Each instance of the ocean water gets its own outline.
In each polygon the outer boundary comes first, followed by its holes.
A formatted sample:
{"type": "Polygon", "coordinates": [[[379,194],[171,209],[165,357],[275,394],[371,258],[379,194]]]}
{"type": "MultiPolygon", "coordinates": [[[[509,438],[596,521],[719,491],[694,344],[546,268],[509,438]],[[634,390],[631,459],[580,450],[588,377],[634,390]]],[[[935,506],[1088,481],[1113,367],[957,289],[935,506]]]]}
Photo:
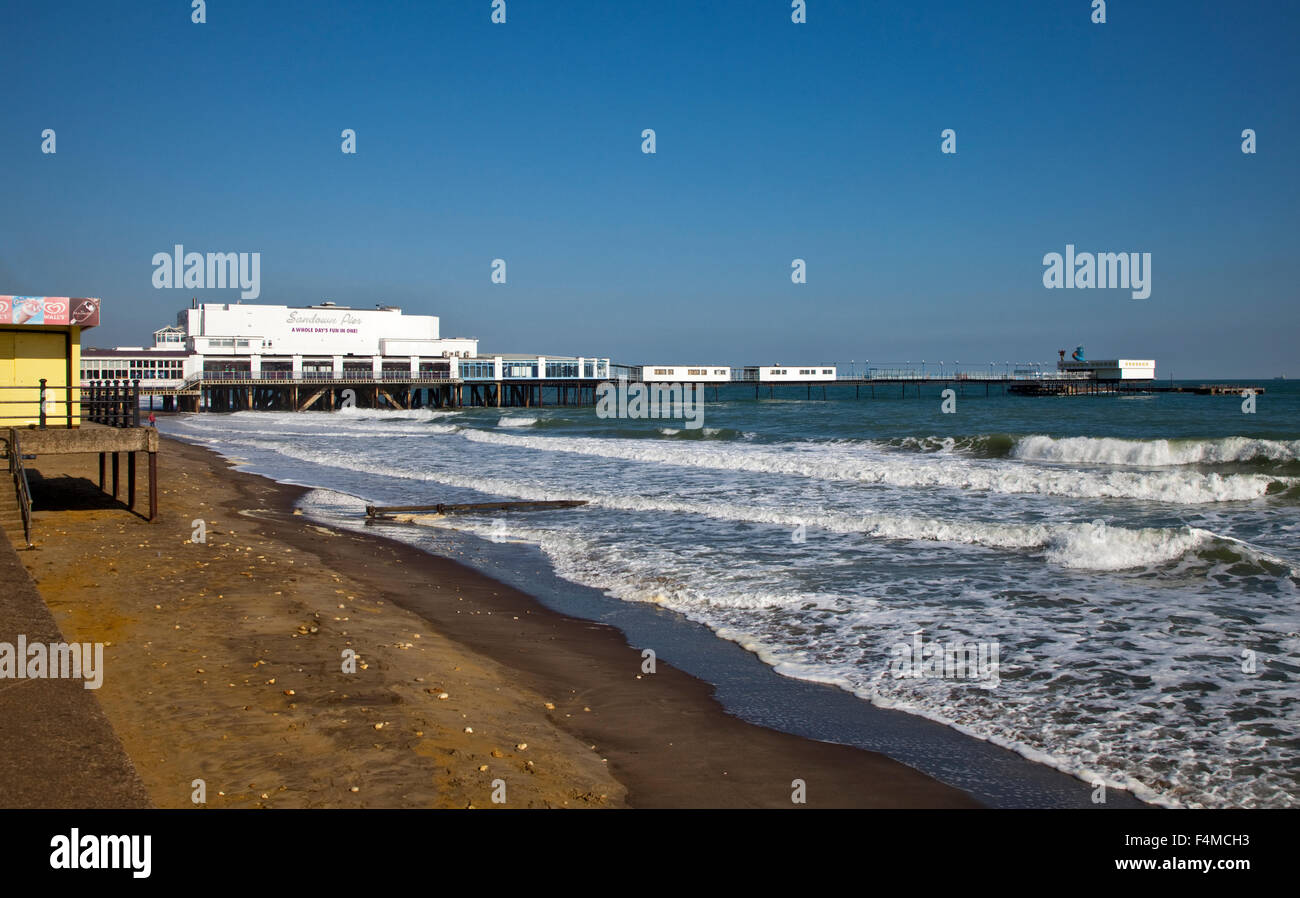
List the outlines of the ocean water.
{"type": "Polygon", "coordinates": [[[364,505],[507,499],[586,499],[589,505],[571,510],[435,517],[389,531],[423,546],[422,533],[445,531],[536,546],[560,577],[623,600],[666,607],[747,648],[782,675],[836,685],[867,702],[927,717],[1093,783],[1098,779],[1154,803],[1183,806],[1285,807],[1300,804],[1300,386],[1269,380],[1253,414],[1244,413],[1241,398],[1182,395],[1022,398],[968,388],[950,415],[942,412],[939,389],[876,387],[876,398],[853,399],[853,388],[831,387],[825,401],[792,387],[755,401],[752,387],[724,387],[704,408],[704,428],[690,431],[681,420],[601,420],[592,408],[563,408],[205,414],[161,419],[159,427],[279,479],[320,487],[303,501],[309,515],[357,526],[364,505]],[[987,663],[974,672],[909,663],[908,649],[959,646],[987,663]]]}

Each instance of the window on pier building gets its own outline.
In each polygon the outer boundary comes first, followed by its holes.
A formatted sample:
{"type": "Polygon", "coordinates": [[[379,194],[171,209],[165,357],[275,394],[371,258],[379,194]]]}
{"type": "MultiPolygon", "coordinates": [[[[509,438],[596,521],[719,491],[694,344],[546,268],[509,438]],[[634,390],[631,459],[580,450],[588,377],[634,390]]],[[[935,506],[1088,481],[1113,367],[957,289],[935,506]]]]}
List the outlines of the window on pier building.
{"type": "Polygon", "coordinates": [[[505,368],[505,378],[537,378],[538,367],[536,362],[531,363],[506,363],[505,368]]]}
{"type": "Polygon", "coordinates": [[[579,366],[577,361],[548,361],[546,364],[546,378],[575,378],[579,377],[579,366]]]}
{"type": "Polygon", "coordinates": [[[491,380],[495,378],[495,364],[491,361],[462,361],[459,366],[461,379],[491,380]]]}

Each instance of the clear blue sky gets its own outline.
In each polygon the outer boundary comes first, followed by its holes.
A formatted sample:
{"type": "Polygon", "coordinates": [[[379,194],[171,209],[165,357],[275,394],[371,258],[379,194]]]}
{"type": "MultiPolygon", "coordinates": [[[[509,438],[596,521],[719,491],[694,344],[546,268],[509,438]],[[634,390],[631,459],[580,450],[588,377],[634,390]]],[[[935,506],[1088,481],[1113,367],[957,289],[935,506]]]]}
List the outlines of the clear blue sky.
{"type": "MultiPolygon", "coordinates": [[[[1082,343],[1091,356],[1157,357],[1162,377],[1300,375],[1295,346],[1300,330],[1299,3],[1286,2],[1110,2],[1106,25],[1091,24],[1089,0],[847,2],[808,0],[808,24],[791,24],[789,0],[682,2],[508,0],[508,24],[490,24],[490,0],[292,3],[210,0],[205,25],[191,24],[189,1],[52,3],[5,0],[0,12],[7,76],[0,107],[0,293],[102,296],[105,322],[88,344],[139,343],[188,304],[192,291],[153,289],[151,256],[181,242],[189,251],[261,252],[262,302],[388,304],[442,316],[444,334],[478,336],[484,349],[609,355],[621,362],[1035,361],[1082,343]],[[1152,252],[1152,296],[1139,302],[1124,291],[1044,289],[1042,256],[1069,243],[1082,250],[1152,252]],[[490,284],[490,261],[507,260],[509,284],[490,284]],[[808,284],[791,284],[790,261],[807,259],[808,284]],[[956,129],[958,154],[940,154],[942,129],[956,129]],[[642,128],[657,130],[657,155],[640,152],[642,128]],[[1240,152],[1242,129],[1257,130],[1258,154],[1240,152]],[[356,129],[358,154],[340,152],[342,129],[356,129]],[[57,131],[57,155],[40,153],[44,128],[57,131]]],[[[208,290],[201,299],[233,302],[237,292],[208,290]]]]}

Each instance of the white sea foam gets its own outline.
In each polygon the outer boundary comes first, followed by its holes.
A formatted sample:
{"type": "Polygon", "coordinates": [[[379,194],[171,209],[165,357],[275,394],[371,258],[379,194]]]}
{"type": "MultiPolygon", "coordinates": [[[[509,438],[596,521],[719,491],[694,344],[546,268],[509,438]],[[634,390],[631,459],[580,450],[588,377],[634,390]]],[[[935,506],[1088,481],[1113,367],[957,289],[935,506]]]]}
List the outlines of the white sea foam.
{"type": "Polygon", "coordinates": [[[1273,484],[1295,482],[1296,478],[1272,477],[1259,474],[1221,474],[1189,471],[1099,472],[1037,467],[997,460],[976,460],[949,456],[916,458],[847,444],[795,443],[772,445],[713,443],[686,446],[645,441],[582,437],[533,437],[466,429],[461,435],[472,441],[550,452],[561,452],[678,466],[792,475],[827,480],[844,480],[906,488],[946,488],[1014,494],[1032,494],[1084,498],[1117,498],[1185,504],[1254,500],[1265,496],[1273,484]]]}
{"type": "Polygon", "coordinates": [[[1217,540],[1233,543],[1241,553],[1257,561],[1268,561],[1298,574],[1290,562],[1237,540],[1193,527],[1132,529],[1098,522],[1034,524],[986,522],[886,514],[852,514],[816,508],[803,509],[682,499],[578,490],[562,492],[524,481],[432,471],[418,473],[396,466],[381,466],[332,453],[281,446],[280,452],[313,463],[475,490],[520,500],[545,501],[558,498],[578,499],[606,509],[651,514],[687,514],[725,520],[793,528],[802,525],[840,533],[860,534],[880,539],[921,541],[981,546],[987,548],[1021,550],[1043,549],[1046,561],[1071,569],[1112,571],[1152,567],[1170,563],[1217,540]]]}
{"type": "Polygon", "coordinates": [[[508,415],[500,418],[496,426],[508,428],[519,427],[528,427],[537,423],[539,419],[535,417],[523,416],[512,416],[508,415]]]}
{"type": "Polygon", "coordinates": [[[1012,456],[1022,460],[1112,465],[1159,467],[1198,464],[1215,464],[1258,460],[1293,461],[1300,459],[1300,440],[1285,441],[1237,437],[1203,440],[1138,440],[1113,438],[1073,437],[1058,438],[1042,435],[1019,438],[1012,450],[1012,456]]]}

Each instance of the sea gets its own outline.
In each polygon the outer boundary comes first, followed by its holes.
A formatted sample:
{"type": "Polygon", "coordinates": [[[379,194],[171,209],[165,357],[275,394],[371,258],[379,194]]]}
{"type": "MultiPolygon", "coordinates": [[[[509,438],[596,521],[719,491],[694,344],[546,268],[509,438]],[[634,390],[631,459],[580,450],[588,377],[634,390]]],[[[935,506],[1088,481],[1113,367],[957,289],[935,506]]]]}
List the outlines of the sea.
{"type": "MultiPolygon", "coordinates": [[[[300,501],[305,515],[336,526],[364,528],[364,505],[563,499],[586,500],[580,508],[419,517],[377,528],[387,536],[482,567],[576,616],[634,621],[653,614],[659,656],[744,657],[776,680],[820,687],[788,700],[779,689],[732,711],[780,727],[785,701],[816,723],[819,701],[841,718],[888,708],[1049,767],[1084,784],[1124,790],[1149,804],[1197,807],[1295,807],[1300,793],[1300,384],[1268,379],[1253,403],[1238,395],[1146,394],[1023,398],[975,385],[819,387],[709,387],[699,428],[682,419],[603,419],[592,406],[190,414],[159,419],[163,432],[220,452],[246,470],[313,488],[300,501]]],[[[906,762],[925,769],[928,737],[913,739],[906,762]]]]}

